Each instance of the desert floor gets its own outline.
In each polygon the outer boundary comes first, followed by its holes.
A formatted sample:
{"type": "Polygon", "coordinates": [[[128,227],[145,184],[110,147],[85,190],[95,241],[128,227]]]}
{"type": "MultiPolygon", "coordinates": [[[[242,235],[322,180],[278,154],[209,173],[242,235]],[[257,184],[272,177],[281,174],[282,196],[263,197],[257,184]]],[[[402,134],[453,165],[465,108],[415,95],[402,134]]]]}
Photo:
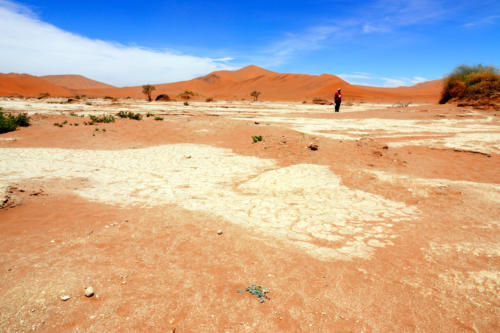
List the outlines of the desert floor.
{"type": "Polygon", "coordinates": [[[0,314],[0,331],[74,331],[277,332],[391,331],[464,332],[499,332],[500,324],[500,113],[436,105],[397,106],[364,104],[344,105],[338,114],[331,107],[296,103],[236,102],[150,103],[134,100],[87,100],[67,104],[60,100],[27,100],[2,98],[0,104],[7,112],[28,112],[32,117],[32,126],[0,135],[0,314]],[[141,112],[143,120],[118,119],[113,123],[85,125],[90,114],[114,114],[118,111],[141,112]],[[271,290],[263,304],[252,294],[236,292],[255,283],[271,290]],[[89,299],[83,294],[90,285],[96,293],[89,299]],[[254,143],[251,136],[262,136],[262,141],[254,143]],[[148,112],[164,118],[145,117],[148,112]]]}

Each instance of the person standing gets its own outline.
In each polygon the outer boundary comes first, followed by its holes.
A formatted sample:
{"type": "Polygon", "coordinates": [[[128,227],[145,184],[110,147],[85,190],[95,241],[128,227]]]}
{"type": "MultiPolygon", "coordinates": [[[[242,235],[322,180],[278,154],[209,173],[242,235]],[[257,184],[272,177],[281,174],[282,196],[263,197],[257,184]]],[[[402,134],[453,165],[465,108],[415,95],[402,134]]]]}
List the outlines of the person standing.
{"type": "Polygon", "coordinates": [[[342,96],[340,87],[335,94],[334,98],[335,104],[335,112],[339,112],[341,103],[342,96]]]}

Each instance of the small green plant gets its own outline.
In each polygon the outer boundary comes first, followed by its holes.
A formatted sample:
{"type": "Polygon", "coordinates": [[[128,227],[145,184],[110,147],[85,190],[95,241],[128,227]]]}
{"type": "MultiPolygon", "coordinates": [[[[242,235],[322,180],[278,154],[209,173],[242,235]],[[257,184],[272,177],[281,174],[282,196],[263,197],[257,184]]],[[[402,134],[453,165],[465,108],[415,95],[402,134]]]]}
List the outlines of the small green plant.
{"type": "Polygon", "coordinates": [[[17,116],[14,116],[10,114],[4,114],[4,112],[2,112],[2,108],[0,106],[0,133],[5,133],[13,131],[17,129],[17,127],[25,127],[29,126],[29,118],[27,114],[25,113],[18,114],[17,116]]]}
{"type": "Polygon", "coordinates": [[[93,103],[89,102],[84,103],[89,106],[92,105],[92,104],[93,103]]]}
{"type": "Polygon", "coordinates": [[[53,124],[53,125],[61,128],[63,127],[63,124],[61,124],[56,122],[54,123],[53,124]]]}
{"type": "Polygon", "coordinates": [[[103,127],[102,132],[106,132],[106,129],[104,128],[103,127]]]}
{"type": "Polygon", "coordinates": [[[189,104],[186,100],[184,103],[184,106],[189,106],[189,104]]]}
{"type": "Polygon", "coordinates": [[[149,112],[146,114],[146,118],[147,116],[148,118],[152,116],[154,116],[154,114],[149,112]]]}
{"type": "Polygon", "coordinates": [[[260,141],[262,141],[262,136],[258,135],[260,136],[252,136],[252,139],[254,143],[256,143],[260,141]]]}
{"type": "Polygon", "coordinates": [[[206,98],[206,100],[204,101],[208,102],[212,102],[215,100],[212,98],[206,98]]]}
{"type": "Polygon", "coordinates": [[[108,123],[116,121],[113,115],[99,115],[101,116],[90,115],[91,122],[96,123],[108,123]]]}
{"type": "Polygon", "coordinates": [[[71,111],[70,116],[76,117],[80,117],[80,115],[76,114],[78,113],[72,112],[71,111]]]}
{"type": "Polygon", "coordinates": [[[98,132],[99,130],[99,128],[95,128],[95,131],[98,132]]]}
{"type": "Polygon", "coordinates": [[[127,118],[136,120],[140,120],[142,119],[142,115],[138,113],[129,112],[121,111],[116,114],[116,115],[121,118],[127,118]]]}
{"type": "Polygon", "coordinates": [[[244,292],[248,292],[257,297],[260,303],[263,303],[270,298],[266,295],[271,291],[265,287],[253,284],[251,285],[246,287],[244,291],[240,289],[237,290],[237,292],[243,294],[244,292]]]}
{"type": "Polygon", "coordinates": [[[78,123],[74,123],[74,126],[79,126],[79,124],[78,123]]]}
{"type": "Polygon", "coordinates": [[[63,125],[67,124],[69,122],[66,120],[64,120],[63,125]]]}
{"type": "Polygon", "coordinates": [[[163,117],[157,116],[155,116],[154,120],[160,121],[163,120],[163,117]]]}

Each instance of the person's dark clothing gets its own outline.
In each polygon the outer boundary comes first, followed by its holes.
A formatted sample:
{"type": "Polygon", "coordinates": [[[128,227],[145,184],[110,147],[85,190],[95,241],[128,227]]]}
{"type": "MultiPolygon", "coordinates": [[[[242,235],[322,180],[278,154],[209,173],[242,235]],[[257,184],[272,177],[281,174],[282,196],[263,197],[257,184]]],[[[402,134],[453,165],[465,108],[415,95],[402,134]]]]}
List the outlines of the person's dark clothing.
{"type": "Polygon", "coordinates": [[[338,90],[335,94],[334,100],[335,102],[335,112],[339,112],[341,103],[342,96],[340,92],[338,90]]]}

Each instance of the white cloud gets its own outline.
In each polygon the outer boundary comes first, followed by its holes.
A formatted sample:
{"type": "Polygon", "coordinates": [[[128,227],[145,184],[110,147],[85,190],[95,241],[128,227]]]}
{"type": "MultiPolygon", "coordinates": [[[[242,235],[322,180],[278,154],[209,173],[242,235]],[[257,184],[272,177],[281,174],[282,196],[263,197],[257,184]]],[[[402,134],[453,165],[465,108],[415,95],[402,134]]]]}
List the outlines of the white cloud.
{"type": "Polygon", "coordinates": [[[374,78],[370,75],[371,74],[365,73],[356,72],[352,74],[337,74],[337,76],[338,76],[344,80],[359,79],[370,79],[374,78]]]}
{"type": "Polygon", "coordinates": [[[389,28],[381,26],[377,26],[367,23],[369,24],[364,24],[362,29],[363,33],[378,33],[389,32],[390,30],[389,28]]]}
{"type": "Polygon", "coordinates": [[[493,16],[488,16],[475,21],[470,22],[463,25],[464,28],[474,28],[482,26],[494,24],[500,19],[500,15],[491,15],[493,16]]]}
{"type": "Polygon", "coordinates": [[[396,77],[394,78],[377,76],[369,73],[359,72],[355,72],[351,74],[338,74],[339,77],[347,81],[352,84],[360,85],[377,86],[389,87],[408,86],[427,81],[428,79],[419,76],[415,76],[411,78],[403,77],[396,77]]]}
{"type": "Polygon", "coordinates": [[[180,54],[169,51],[161,51],[132,46],[128,46],[106,41],[92,39],[62,30],[50,24],[41,21],[27,8],[10,1],[0,0],[0,72],[19,72],[37,75],[58,74],[81,74],[100,81],[120,86],[170,82],[189,79],[215,70],[226,69],[234,69],[226,63],[233,59],[228,57],[217,59],[180,54]]]}

